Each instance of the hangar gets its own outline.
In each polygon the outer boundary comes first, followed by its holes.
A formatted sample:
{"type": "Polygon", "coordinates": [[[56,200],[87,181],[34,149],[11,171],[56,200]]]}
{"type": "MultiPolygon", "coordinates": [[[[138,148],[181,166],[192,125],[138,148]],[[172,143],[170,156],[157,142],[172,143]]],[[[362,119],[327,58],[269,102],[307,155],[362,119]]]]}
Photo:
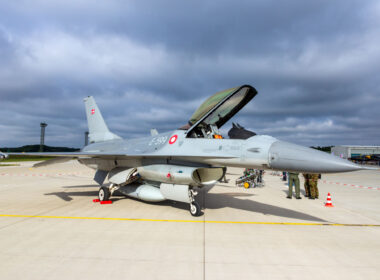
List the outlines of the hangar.
{"type": "Polygon", "coordinates": [[[331,149],[331,153],[337,156],[339,156],[346,159],[352,159],[350,158],[366,155],[379,155],[380,153],[380,146],[358,146],[352,145],[354,146],[347,145],[343,145],[341,146],[333,146],[331,149]]]}

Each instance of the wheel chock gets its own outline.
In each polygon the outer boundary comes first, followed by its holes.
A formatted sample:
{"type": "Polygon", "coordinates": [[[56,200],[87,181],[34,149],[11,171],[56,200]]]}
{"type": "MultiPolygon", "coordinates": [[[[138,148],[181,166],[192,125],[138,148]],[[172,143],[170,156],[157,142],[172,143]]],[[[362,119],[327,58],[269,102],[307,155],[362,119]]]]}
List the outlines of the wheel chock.
{"type": "Polygon", "coordinates": [[[106,201],[101,201],[100,204],[110,204],[114,203],[110,200],[106,201]]]}
{"type": "Polygon", "coordinates": [[[94,204],[95,203],[100,202],[100,200],[98,199],[93,199],[94,204]]]}

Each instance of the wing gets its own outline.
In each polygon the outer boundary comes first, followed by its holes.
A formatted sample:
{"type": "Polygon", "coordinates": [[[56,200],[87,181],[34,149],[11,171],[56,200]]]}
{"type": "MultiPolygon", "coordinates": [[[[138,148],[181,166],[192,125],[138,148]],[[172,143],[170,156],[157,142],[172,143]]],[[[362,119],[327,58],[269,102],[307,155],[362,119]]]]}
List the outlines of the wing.
{"type": "Polygon", "coordinates": [[[144,154],[134,154],[128,155],[124,153],[117,153],[95,152],[97,153],[80,152],[64,153],[66,152],[54,153],[47,152],[43,153],[8,153],[8,155],[13,155],[30,157],[34,156],[53,157],[52,159],[41,162],[34,165],[33,167],[40,167],[60,163],[68,161],[72,159],[79,159],[94,158],[114,160],[132,159],[145,158],[167,158],[174,159],[179,158],[182,160],[187,159],[191,161],[193,159],[227,159],[234,158],[234,156],[225,156],[203,155],[191,155],[185,154],[181,155],[156,154],[142,153],[144,154]]]}
{"type": "Polygon", "coordinates": [[[219,156],[201,155],[175,154],[177,155],[169,154],[161,154],[157,153],[153,154],[146,153],[138,154],[112,153],[102,152],[90,153],[86,152],[82,152],[64,153],[66,152],[56,153],[45,152],[43,153],[8,153],[8,155],[27,156],[55,157],[74,158],[94,158],[115,159],[119,159],[142,158],[170,158],[168,157],[175,158],[173,157],[188,158],[235,158],[235,156],[219,156]]]}

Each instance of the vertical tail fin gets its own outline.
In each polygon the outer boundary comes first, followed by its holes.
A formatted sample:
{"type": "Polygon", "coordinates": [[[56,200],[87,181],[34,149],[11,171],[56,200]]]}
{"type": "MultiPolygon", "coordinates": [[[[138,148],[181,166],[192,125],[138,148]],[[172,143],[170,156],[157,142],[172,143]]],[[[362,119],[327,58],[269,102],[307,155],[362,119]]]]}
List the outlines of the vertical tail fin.
{"type": "Polygon", "coordinates": [[[95,101],[93,97],[91,96],[84,99],[85,105],[89,131],[89,143],[108,141],[111,140],[120,139],[122,138],[110,132],[95,101]]]}

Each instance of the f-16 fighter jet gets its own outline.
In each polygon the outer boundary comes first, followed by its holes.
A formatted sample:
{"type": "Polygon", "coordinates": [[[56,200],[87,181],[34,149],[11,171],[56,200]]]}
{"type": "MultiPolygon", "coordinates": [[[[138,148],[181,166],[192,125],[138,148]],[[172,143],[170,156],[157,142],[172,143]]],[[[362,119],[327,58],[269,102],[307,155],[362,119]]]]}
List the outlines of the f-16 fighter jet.
{"type": "Polygon", "coordinates": [[[0,151],[0,159],[4,159],[8,157],[8,155],[3,153],[0,151]]]}
{"type": "Polygon", "coordinates": [[[237,167],[261,169],[270,169],[283,171],[313,173],[348,172],[365,168],[335,156],[323,152],[282,141],[270,136],[262,135],[255,135],[246,139],[224,139],[218,130],[250,101],[257,93],[256,89],[248,85],[244,85],[217,93],[206,100],[191,117],[188,124],[176,130],[159,134],[155,132],[151,136],[138,139],[123,139],[109,130],[93,97],[84,98],[89,130],[89,145],[84,147],[80,152],[72,153],[35,153],[31,155],[44,155],[55,156],[59,158],[39,163],[35,166],[42,166],[67,160],[74,159],[96,171],[94,179],[100,186],[98,198],[102,201],[108,200],[116,190],[127,196],[146,201],[155,202],[166,200],[172,200],[188,203],[191,215],[196,216],[200,215],[202,209],[196,201],[197,189],[209,185],[213,185],[223,178],[227,167],[237,167]],[[107,178],[109,184],[104,184],[107,178]]]}

